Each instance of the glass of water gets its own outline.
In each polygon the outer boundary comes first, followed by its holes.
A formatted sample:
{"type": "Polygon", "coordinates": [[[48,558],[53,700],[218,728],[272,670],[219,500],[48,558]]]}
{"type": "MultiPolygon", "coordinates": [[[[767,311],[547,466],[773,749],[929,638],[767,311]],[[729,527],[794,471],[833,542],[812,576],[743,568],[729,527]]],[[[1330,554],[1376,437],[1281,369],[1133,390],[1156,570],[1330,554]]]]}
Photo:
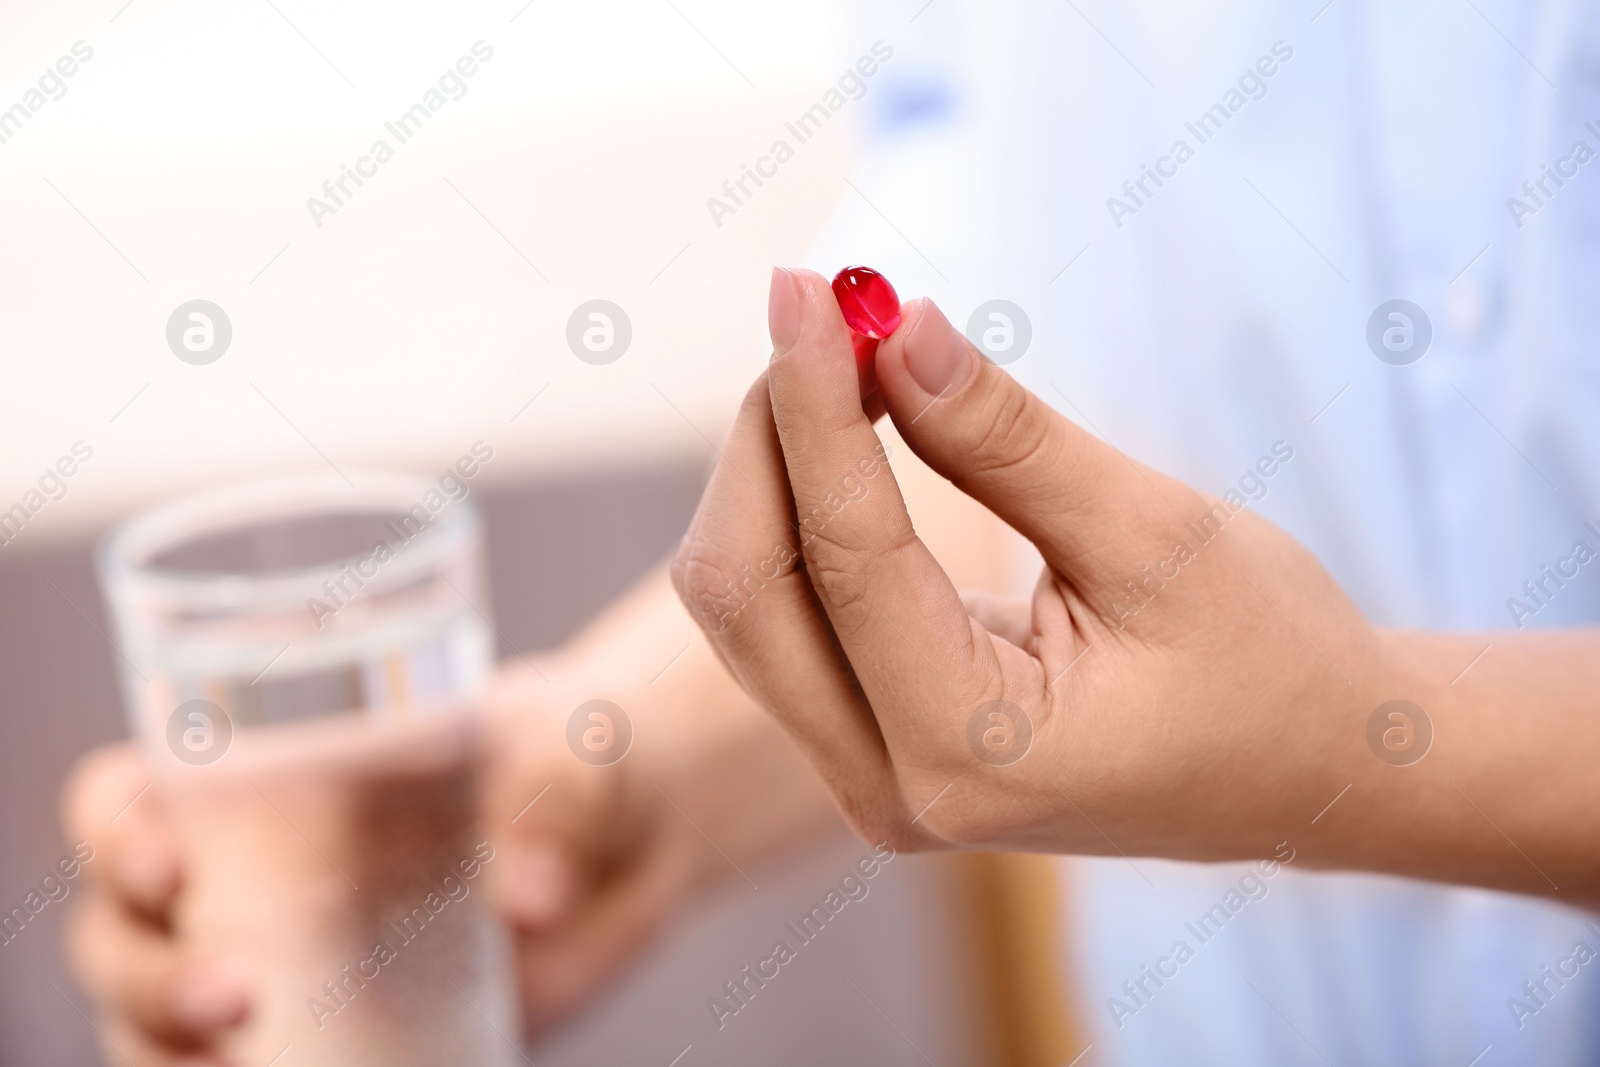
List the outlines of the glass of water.
{"type": "Polygon", "coordinates": [[[232,1062],[260,1065],[500,1065],[515,1060],[513,991],[507,948],[485,905],[485,869],[496,855],[477,822],[476,787],[483,746],[474,704],[492,669],[492,634],[484,613],[481,526],[462,481],[377,474],[328,475],[243,484],[159,507],[124,523],[102,546],[97,563],[116,626],[127,707],[183,852],[186,880],[174,921],[186,949],[238,959],[249,968],[257,993],[253,1014],[221,1050],[232,1062]]]}

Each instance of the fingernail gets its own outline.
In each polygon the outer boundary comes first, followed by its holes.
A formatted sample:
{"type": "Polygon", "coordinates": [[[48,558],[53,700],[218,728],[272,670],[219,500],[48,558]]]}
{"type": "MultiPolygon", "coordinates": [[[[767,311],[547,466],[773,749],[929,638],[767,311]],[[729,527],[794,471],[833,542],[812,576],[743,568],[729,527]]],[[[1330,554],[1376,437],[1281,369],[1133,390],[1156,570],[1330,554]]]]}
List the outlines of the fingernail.
{"type": "Polygon", "coordinates": [[[528,928],[547,926],[558,920],[568,912],[576,896],[576,875],[566,850],[552,843],[536,842],[517,848],[508,858],[503,902],[509,919],[528,928]]]}
{"type": "Polygon", "coordinates": [[[798,282],[794,275],[784,268],[774,267],[772,272],[769,296],[769,332],[775,355],[781,355],[794,345],[800,331],[800,295],[798,282]]]}
{"type": "Polygon", "coordinates": [[[228,961],[201,961],[189,965],[179,975],[174,993],[174,1014],[183,1025],[195,1030],[212,1030],[235,1025],[246,1016],[251,996],[248,981],[241,967],[228,961]]]}
{"type": "Polygon", "coordinates": [[[935,396],[941,395],[963,383],[968,375],[973,361],[965,340],[948,321],[936,305],[925,301],[921,314],[904,341],[905,360],[910,375],[923,390],[935,396]]]}

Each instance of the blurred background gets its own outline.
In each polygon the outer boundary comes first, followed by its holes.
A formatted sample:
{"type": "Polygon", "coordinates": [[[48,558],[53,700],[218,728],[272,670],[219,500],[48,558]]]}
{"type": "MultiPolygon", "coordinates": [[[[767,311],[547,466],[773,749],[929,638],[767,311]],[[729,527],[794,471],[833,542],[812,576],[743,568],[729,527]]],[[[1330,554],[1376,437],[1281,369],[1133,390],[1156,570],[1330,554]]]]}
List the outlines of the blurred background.
{"type": "MultiPolygon", "coordinates": [[[[772,264],[879,267],[906,297],[929,294],[976,340],[1004,300],[1024,342],[994,356],[1072,418],[1129,453],[1220,494],[1281,445],[1294,453],[1251,504],[1308,543],[1369,615],[1387,624],[1492,630],[1519,625],[1506,604],[1600,514],[1600,377],[1593,368],[1600,203],[1588,171],[1520,216],[1510,202],[1600,121],[1596,20],[1589,4],[1218,0],[1201,4],[917,1],[796,5],[689,0],[308,5],[287,0],[25,4],[0,4],[0,510],[22,501],[45,469],[82,441],[94,455],[0,550],[0,900],[17,901],[63,851],[54,804],[63,773],[87,747],[127,735],[90,548],[108,526],[142,504],[260,474],[378,466],[435,475],[480,439],[495,449],[473,489],[488,518],[491,592],[504,655],[556,645],[659,559],[678,539],[740,397],[767,359],[765,299],[772,264]],[[190,363],[168,342],[168,318],[195,299],[221,309],[232,337],[212,362],[190,363]],[[1381,352],[1370,324],[1400,299],[1428,326],[1417,350],[1381,352]],[[572,340],[593,300],[622,327],[602,354],[572,340]],[[76,70],[28,97],[63,55],[76,70]],[[433,91],[427,120],[390,130],[433,91]],[[464,55],[476,70],[442,84],[464,55]]],[[[997,861],[918,857],[894,864],[853,924],[725,1033],[707,1026],[704,998],[860,848],[840,836],[700,905],[608,996],[532,1051],[545,1064],[688,1063],[1595,1063],[1597,991],[1576,985],[1524,1031],[1507,1002],[1586,931],[1578,912],[1494,894],[1286,871],[1182,981],[1127,1019],[1114,1001],[1242,872],[1120,858],[1061,864],[1057,888],[997,861]]],[[[61,905],[0,950],[0,1063],[92,1063],[95,1033],[60,953],[61,905]]],[[[1595,621],[1600,598],[1589,574],[1537,612],[1536,625],[1595,621]]],[[[1004,583],[1025,592],[1035,561],[1022,549],[1004,559],[1004,583]]]]}
{"type": "MultiPolygon", "coordinates": [[[[856,205],[864,229],[828,253],[817,247],[853,193],[846,177],[874,140],[917,139],[952,115],[951,85],[920,41],[952,30],[908,5],[866,13],[835,5],[466,3],[313,7],[121,1],[106,6],[7,4],[0,13],[0,96],[9,108],[64,54],[82,62],[41,108],[0,127],[0,317],[6,385],[0,398],[0,484],[8,506],[79,440],[93,456],[0,552],[0,696],[6,740],[0,747],[0,896],[16,904],[62,853],[56,797],[67,767],[91,745],[128,736],[109,624],[90,565],[93,543],[112,523],[143,504],[260,474],[378,466],[436,475],[480,440],[495,451],[472,490],[486,513],[492,596],[503,656],[557,645],[669,551],[683,530],[738,400],[766,359],[765,296],[770,265],[906,250],[892,223],[856,205]],[[227,351],[206,366],[175,359],[166,323],[180,303],[212,301],[232,326],[227,351]],[[597,298],[623,309],[632,338],[605,366],[578,359],[566,338],[574,309],[597,298]],[[802,144],[786,130],[874,48],[894,56],[802,144]],[[475,74],[446,82],[444,105],[403,144],[390,129],[466,55],[480,60],[475,74]],[[724,191],[781,138],[798,148],[755,196],[724,191]],[[382,138],[396,150],[362,185],[327,191],[382,138]]],[[[843,835],[762,874],[759,897],[742,884],[683,919],[614,994],[536,1050],[539,1063],[667,1062],[695,1040],[694,1062],[923,1062],[919,1046],[949,1063],[981,1062],[989,1021],[970,980],[985,951],[967,929],[969,883],[942,861],[910,858],[886,871],[853,932],[812,949],[786,990],[707,1044],[705,1000],[791,912],[801,914],[861,851],[843,835]]],[[[92,1008],[66,971],[60,943],[69,896],[0,949],[0,1063],[95,1063],[92,1008]]],[[[900,203],[904,226],[938,205],[900,203]]]]}

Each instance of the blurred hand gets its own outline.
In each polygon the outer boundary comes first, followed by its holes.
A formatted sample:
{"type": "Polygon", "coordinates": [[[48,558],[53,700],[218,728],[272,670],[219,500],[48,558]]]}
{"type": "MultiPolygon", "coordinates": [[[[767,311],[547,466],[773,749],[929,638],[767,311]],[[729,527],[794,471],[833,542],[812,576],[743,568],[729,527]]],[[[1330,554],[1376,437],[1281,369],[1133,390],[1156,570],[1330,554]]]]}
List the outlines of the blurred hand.
{"type": "Polygon", "coordinates": [[[679,603],[664,565],[645,577],[550,661],[504,673],[490,703],[504,749],[496,754],[486,783],[484,832],[496,843],[510,834],[505,862],[489,867],[497,902],[515,937],[524,1021],[532,1033],[586,1004],[675,915],[712,882],[744,887],[749,869],[808,837],[840,828],[834,806],[801,753],[729,676],[679,603]],[[631,722],[632,744],[616,762],[598,767],[579,759],[568,746],[568,719],[580,705],[595,698],[615,702],[631,722]]]}
{"type": "Polygon", "coordinates": [[[691,825],[665,801],[656,784],[680,803],[693,804],[710,780],[701,773],[699,787],[666,763],[662,749],[638,742],[615,764],[594,767],[578,760],[566,744],[567,717],[575,707],[598,695],[614,701],[632,716],[635,731],[649,713],[643,695],[589,686],[587,680],[542,663],[542,678],[528,670],[513,670],[502,681],[492,700],[502,750],[494,756],[484,798],[484,832],[492,842],[506,841],[504,861],[488,868],[496,905],[514,937],[525,1030],[534,1034],[587,1003],[713,872],[711,861],[721,862],[691,825]]]}
{"type": "Polygon", "coordinates": [[[1064,852],[1126,852],[1203,859],[1270,855],[1372,760],[1362,744],[1364,717],[1386,694],[1380,639],[1310,554],[1269,522],[1136,463],[1074,425],[976,352],[929,301],[913,301],[875,356],[879,397],[898,430],[921,459],[1036,544],[1046,563],[1031,604],[962,598],[916,534],[860,395],[850,339],[826,280],[808,271],[774,271],[769,313],[774,352],[768,372],[751,390],[672,570],[679,593],[741,683],[799,739],[861,837],[901,847],[1009,847],[1064,852]]]}
{"type": "Polygon", "coordinates": [[[72,913],[68,929],[68,955],[80,984],[102,1008],[101,1032],[112,1047],[103,1050],[108,1064],[131,1060],[135,1066],[219,1063],[204,1053],[211,1034],[243,1022],[251,1009],[248,976],[234,963],[186,954],[175,940],[170,921],[172,907],[183,884],[179,853],[163,815],[159,792],[150,788],[150,770],[133,744],[119,744],[94,750],[79,761],[67,780],[62,800],[68,839],[90,842],[97,860],[84,866],[89,892],[72,913]]]}
{"type": "MultiPolygon", "coordinates": [[[[832,821],[831,805],[800,756],[722,671],[679,607],[662,570],[560,656],[502,672],[488,701],[491,739],[481,804],[484,834],[498,851],[487,870],[492,901],[512,933],[525,1027],[533,1034],[588,1002],[689,898],[709,881],[739,878],[730,862],[743,866],[832,821]],[[620,703],[632,719],[634,741],[626,756],[608,767],[585,764],[566,745],[566,721],[574,707],[597,696],[620,703]],[[655,678],[674,650],[679,656],[658,683],[655,678]]],[[[170,921],[184,883],[180,849],[165,818],[148,768],[133,744],[97,749],[78,763],[63,793],[68,834],[94,845],[97,862],[84,866],[93,886],[72,919],[68,953],[79,980],[102,1009],[104,1031],[118,1052],[107,1051],[108,1062],[156,1065],[218,1062],[206,1051],[217,1035],[248,1017],[252,990],[245,961],[202,959],[185,950],[170,921]]]]}

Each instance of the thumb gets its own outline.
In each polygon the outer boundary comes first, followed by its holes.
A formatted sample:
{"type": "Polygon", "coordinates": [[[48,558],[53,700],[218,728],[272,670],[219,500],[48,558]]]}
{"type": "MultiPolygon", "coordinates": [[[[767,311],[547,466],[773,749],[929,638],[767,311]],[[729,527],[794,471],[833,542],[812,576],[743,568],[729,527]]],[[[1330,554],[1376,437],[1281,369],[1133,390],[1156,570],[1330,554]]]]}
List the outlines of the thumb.
{"type": "Polygon", "coordinates": [[[976,351],[931,301],[921,299],[908,303],[902,326],[879,346],[875,369],[886,409],[909,446],[934,469],[1033,542],[1051,566],[1080,586],[1115,585],[1162,547],[1171,547],[1165,533],[1179,526],[1197,498],[1185,485],[1139,464],[1077,426],[976,351]]]}

